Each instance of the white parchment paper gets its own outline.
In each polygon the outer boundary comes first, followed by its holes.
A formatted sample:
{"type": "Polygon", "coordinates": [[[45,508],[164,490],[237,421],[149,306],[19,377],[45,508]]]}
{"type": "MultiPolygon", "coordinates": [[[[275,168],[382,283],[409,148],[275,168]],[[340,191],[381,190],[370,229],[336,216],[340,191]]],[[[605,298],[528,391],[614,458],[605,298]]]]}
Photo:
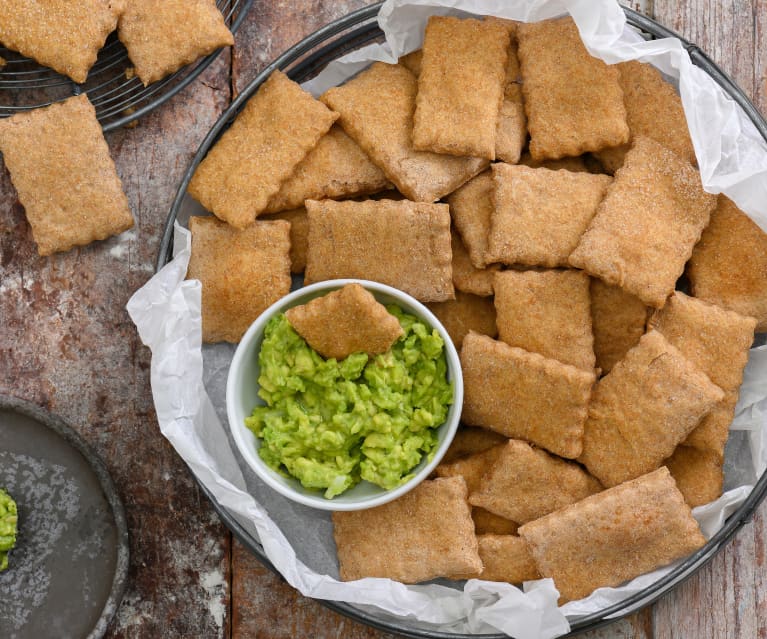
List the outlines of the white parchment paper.
{"type": "MultiPolygon", "coordinates": [[[[394,615],[455,632],[481,633],[502,631],[519,639],[548,639],[568,632],[570,619],[599,610],[643,589],[672,568],[668,567],[637,578],[619,588],[600,588],[587,598],[557,608],[558,594],[550,578],[524,584],[524,591],[507,584],[469,580],[461,590],[448,582],[408,586],[386,579],[370,578],[348,583],[339,582],[329,515],[293,504],[264,487],[240,459],[227,428],[224,398],[226,376],[234,348],[230,345],[201,346],[200,282],[184,280],[191,247],[188,230],[176,225],[175,258],[132,297],[127,307],[143,341],[152,351],[151,382],[160,429],[211,493],[243,526],[262,541],[266,555],[291,585],[307,596],[349,602],[367,610],[374,606],[379,615],[394,615]]],[[[334,62],[304,87],[317,94],[351,76],[375,59],[389,61],[420,46],[425,22],[430,14],[493,15],[531,22],[571,12],[591,53],[611,62],[637,58],[654,64],[679,87],[706,190],[725,193],[767,230],[767,147],[748,118],[708,75],[692,65],[686,52],[675,38],[647,42],[625,23],[624,13],[613,0],[442,0],[388,0],[378,18],[387,38],[386,44],[368,46],[334,62]]],[[[767,346],[752,349],[725,459],[725,494],[714,503],[693,510],[707,538],[711,537],[748,495],[755,480],[767,467],[767,346]]]]}

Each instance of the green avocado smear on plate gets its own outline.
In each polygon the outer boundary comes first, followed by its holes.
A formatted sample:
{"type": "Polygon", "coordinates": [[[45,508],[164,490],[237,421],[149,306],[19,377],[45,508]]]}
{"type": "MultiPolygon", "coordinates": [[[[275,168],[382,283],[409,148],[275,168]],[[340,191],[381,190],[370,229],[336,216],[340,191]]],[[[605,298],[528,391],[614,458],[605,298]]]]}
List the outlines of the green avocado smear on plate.
{"type": "Polygon", "coordinates": [[[14,547],[16,542],[18,516],[16,503],[12,498],[4,489],[0,488],[0,571],[5,570],[8,566],[8,553],[14,547]]]}
{"type": "Polygon", "coordinates": [[[407,482],[425,454],[430,459],[438,443],[437,428],[444,423],[453,397],[452,385],[446,378],[447,367],[443,340],[436,330],[431,330],[422,322],[393,304],[386,309],[399,320],[404,332],[388,352],[369,358],[366,353],[355,353],[342,360],[325,359],[310,347],[292,327],[283,313],[267,322],[259,356],[259,395],[267,404],[255,408],[245,424],[262,441],[258,453],[267,465],[282,474],[296,477],[305,488],[325,489],[325,498],[335,497],[364,479],[389,490],[407,482]]]}

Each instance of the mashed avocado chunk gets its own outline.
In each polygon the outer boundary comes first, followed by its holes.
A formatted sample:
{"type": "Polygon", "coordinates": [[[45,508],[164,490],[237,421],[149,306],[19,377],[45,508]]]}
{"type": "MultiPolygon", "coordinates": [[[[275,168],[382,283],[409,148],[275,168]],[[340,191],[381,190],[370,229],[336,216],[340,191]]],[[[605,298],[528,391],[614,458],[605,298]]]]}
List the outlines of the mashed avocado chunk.
{"type": "Polygon", "coordinates": [[[411,477],[410,472],[426,456],[432,456],[438,442],[436,430],[445,420],[453,397],[452,385],[446,379],[447,367],[443,341],[439,334],[394,304],[386,309],[399,320],[404,332],[389,351],[370,359],[366,353],[355,353],[342,360],[325,359],[312,349],[291,326],[284,314],[277,315],[267,324],[259,356],[259,395],[267,404],[255,408],[245,425],[262,440],[258,455],[273,469],[296,478],[307,488],[325,489],[325,498],[337,496],[363,479],[389,490],[404,483],[411,477]]]}
{"type": "Polygon", "coordinates": [[[17,525],[18,520],[16,503],[4,489],[0,488],[0,571],[5,570],[8,566],[8,552],[16,545],[17,525]]]}

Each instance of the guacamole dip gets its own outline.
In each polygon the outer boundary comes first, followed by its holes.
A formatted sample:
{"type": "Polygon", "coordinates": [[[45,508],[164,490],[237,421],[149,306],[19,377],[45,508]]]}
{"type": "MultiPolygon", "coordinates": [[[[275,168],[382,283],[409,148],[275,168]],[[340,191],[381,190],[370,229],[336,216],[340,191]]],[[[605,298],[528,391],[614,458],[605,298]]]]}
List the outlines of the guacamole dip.
{"type": "Polygon", "coordinates": [[[355,353],[340,361],[321,357],[296,332],[282,313],[267,323],[259,356],[259,395],[267,404],[256,408],[245,423],[262,441],[258,454],[271,468],[299,479],[304,487],[324,489],[326,498],[337,496],[363,479],[387,489],[399,486],[411,477],[410,472],[425,456],[431,456],[437,444],[436,428],[444,422],[453,397],[452,385],[446,379],[447,367],[443,341],[438,332],[391,304],[386,309],[399,320],[404,332],[389,351],[370,359],[366,353],[355,353]]]}
{"type": "Polygon", "coordinates": [[[8,566],[8,553],[14,546],[16,542],[17,526],[17,506],[15,502],[11,497],[4,489],[0,488],[0,571],[5,570],[8,566]]]}

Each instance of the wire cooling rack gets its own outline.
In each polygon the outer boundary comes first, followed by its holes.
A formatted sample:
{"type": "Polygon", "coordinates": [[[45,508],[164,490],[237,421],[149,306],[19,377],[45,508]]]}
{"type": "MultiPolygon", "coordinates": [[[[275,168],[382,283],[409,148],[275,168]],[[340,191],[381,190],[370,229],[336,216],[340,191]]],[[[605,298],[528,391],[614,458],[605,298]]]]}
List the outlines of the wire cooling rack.
{"type": "MultiPolygon", "coordinates": [[[[0,118],[22,111],[47,105],[83,93],[87,94],[105,131],[120,127],[138,119],[174,95],[194,80],[218,56],[219,50],[146,87],[132,72],[132,66],[125,48],[113,32],[107,40],[85,82],[78,84],[53,70],[0,46],[0,57],[6,61],[0,69],[0,118]]],[[[252,0],[218,0],[217,5],[231,31],[235,32],[252,4],[252,0]]]]}

